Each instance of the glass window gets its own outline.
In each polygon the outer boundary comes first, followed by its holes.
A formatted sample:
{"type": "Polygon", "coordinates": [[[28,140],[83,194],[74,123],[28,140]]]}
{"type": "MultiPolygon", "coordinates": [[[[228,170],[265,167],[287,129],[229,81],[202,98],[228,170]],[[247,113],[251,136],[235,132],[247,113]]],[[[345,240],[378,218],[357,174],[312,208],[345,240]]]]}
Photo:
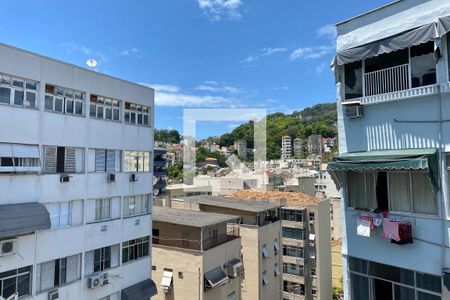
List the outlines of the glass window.
{"type": "Polygon", "coordinates": [[[436,84],[436,64],[434,58],[434,42],[430,41],[410,48],[411,61],[411,65],[412,87],[416,87],[425,86],[429,85],[436,84]]]}
{"type": "Polygon", "coordinates": [[[54,110],[58,112],[63,112],[63,99],[58,97],[55,97],[55,108],[54,110]]]}
{"type": "Polygon", "coordinates": [[[442,293],[441,278],[442,277],[416,272],[416,283],[417,287],[428,290],[438,293],[442,293]]]}
{"type": "Polygon", "coordinates": [[[419,291],[417,295],[417,300],[441,300],[441,296],[432,295],[424,292],[419,291]]]}
{"type": "Polygon", "coordinates": [[[392,281],[410,285],[414,286],[414,272],[409,270],[399,268],[392,266],[387,265],[373,262],[370,262],[370,275],[392,281]]]}
{"type": "Polygon", "coordinates": [[[22,90],[15,90],[14,99],[14,103],[15,105],[19,105],[22,106],[24,101],[24,91],[22,90]]]}
{"type": "Polygon", "coordinates": [[[303,240],[304,238],[304,233],[303,229],[292,228],[286,227],[282,227],[282,236],[286,238],[290,238],[294,239],[303,240]]]}
{"type": "Polygon", "coordinates": [[[408,53],[408,49],[404,49],[402,50],[396,51],[389,53],[382,54],[365,60],[365,72],[368,73],[385,69],[409,63],[408,53]]]}
{"type": "Polygon", "coordinates": [[[0,86],[0,103],[2,103],[9,104],[10,102],[11,89],[9,88],[4,87],[0,86]]]}
{"type": "Polygon", "coordinates": [[[32,92],[27,92],[26,95],[26,99],[25,106],[30,107],[36,107],[36,94],[32,92]]]}
{"type": "Polygon", "coordinates": [[[17,292],[19,297],[31,294],[31,284],[30,286],[31,279],[31,266],[27,266],[29,267],[25,267],[0,273],[0,296],[4,298],[8,298],[17,292]]]}
{"type": "Polygon", "coordinates": [[[408,212],[412,211],[411,203],[410,182],[410,172],[393,172],[388,174],[389,179],[390,203],[390,209],[393,211],[408,212]]]}
{"type": "Polygon", "coordinates": [[[350,257],[349,260],[349,269],[352,271],[358,272],[360,273],[367,274],[368,270],[368,261],[353,257],[350,257]]]}
{"type": "Polygon", "coordinates": [[[369,287],[368,278],[363,276],[357,275],[352,273],[351,275],[350,273],[351,283],[351,291],[352,299],[370,299],[369,294],[369,287]]]}
{"type": "Polygon", "coordinates": [[[149,254],[149,237],[142,237],[144,238],[140,238],[122,243],[122,263],[125,263],[132,260],[136,260],[142,257],[148,256],[149,254]]]}
{"type": "Polygon", "coordinates": [[[47,94],[45,97],[45,109],[48,110],[53,110],[53,96],[49,96],[47,94]]]}

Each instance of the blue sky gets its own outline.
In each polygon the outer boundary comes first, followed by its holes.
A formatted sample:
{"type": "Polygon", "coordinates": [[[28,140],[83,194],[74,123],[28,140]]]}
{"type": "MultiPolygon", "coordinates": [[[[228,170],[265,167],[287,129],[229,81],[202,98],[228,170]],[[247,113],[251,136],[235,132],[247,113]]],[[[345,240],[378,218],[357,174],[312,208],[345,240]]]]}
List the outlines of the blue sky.
{"type": "MultiPolygon", "coordinates": [[[[313,1],[291,0],[188,0],[131,1],[115,0],[82,1],[73,0],[43,0],[39,1],[7,1],[2,4],[2,10],[9,12],[0,18],[0,42],[9,44],[85,67],[86,59],[93,58],[98,61],[97,71],[155,87],[157,91],[155,118],[156,128],[174,128],[182,131],[182,112],[184,108],[211,107],[235,107],[266,108],[270,112],[293,112],[320,102],[333,102],[335,97],[334,80],[328,66],[333,56],[335,32],[333,24],[389,2],[385,0],[362,1],[358,0],[319,0],[313,1]]],[[[239,123],[212,122],[199,125],[198,136],[218,135],[230,130],[239,123]]]]}

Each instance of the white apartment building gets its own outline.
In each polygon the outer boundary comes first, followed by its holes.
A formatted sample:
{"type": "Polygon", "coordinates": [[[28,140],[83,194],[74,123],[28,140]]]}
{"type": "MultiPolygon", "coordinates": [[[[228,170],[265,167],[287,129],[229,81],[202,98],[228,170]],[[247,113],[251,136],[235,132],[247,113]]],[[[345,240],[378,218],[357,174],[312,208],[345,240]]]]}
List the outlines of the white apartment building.
{"type": "Polygon", "coordinates": [[[449,54],[450,4],[449,0],[405,0],[394,2],[343,22],[337,24],[337,51],[334,63],[334,70],[336,77],[339,141],[339,156],[329,163],[327,169],[340,189],[341,195],[343,241],[342,246],[345,299],[384,299],[450,299],[450,251],[448,234],[450,229],[449,193],[450,143],[450,58],[449,54]]]}
{"type": "Polygon", "coordinates": [[[0,122],[3,128],[0,132],[0,297],[7,298],[17,292],[20,299],[103,299],[148,299],[156,293],[156,288],[151,279],[151,215],[154,90],[145,87],[6,45],[0,44],[0,122]]]}
{"type": "Polygon", "coordinates": [[[283,159],[287,159],[291,157],[292,155],[292,138],[289,136],[284,136],[282,137],[281,146],[281,158],[283,159]]]}

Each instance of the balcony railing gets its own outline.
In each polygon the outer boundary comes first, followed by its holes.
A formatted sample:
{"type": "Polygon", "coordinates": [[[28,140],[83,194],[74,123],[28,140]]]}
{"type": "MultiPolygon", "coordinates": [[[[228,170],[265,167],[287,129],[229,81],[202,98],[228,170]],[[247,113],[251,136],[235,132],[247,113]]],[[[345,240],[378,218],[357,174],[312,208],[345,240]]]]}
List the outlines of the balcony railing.
{"type": "Polygon", "coordinates": [[[173,238],[169,237],[161,237],[153,236],[152,241],[154,245],[159,245],[163,246],[180,248],[199,251],[205,251],[227,242],[235,239],[239,237],[239,231],[237,227],[235,228],[227,229],[227,233],[206,239],[202,241],[198,240],[180,239],[173,238]]]}
{"type": "Polygon", "coordinates": [[[390,93],[409,89],[410,85],[409,64],[405,64],[397,66],[368,73],[364,73],[365,91],[365,97],[370,96],[390,93]]]}

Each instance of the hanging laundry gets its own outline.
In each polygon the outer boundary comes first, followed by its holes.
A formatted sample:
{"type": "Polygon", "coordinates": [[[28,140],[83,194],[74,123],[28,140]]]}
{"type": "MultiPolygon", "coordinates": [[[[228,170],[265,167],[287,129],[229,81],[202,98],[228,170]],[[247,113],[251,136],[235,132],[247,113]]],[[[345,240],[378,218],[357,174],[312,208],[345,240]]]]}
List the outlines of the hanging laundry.
{"type": "Polygon", "coordinates": [[[399,235],[400,239],[399,241],[391,240],[392,243],[403,245],[404,244],[413,243],[412,230],[412,225],[409,223],[405,222],[401,222],[400,224],[399,222],[399,235]]]}
{"type": "Polygon", "coordinates": [[[370,237],[371,225],[371,221],[367,219],[363,219],[359,218],[357,220],[357,235],[358,235],[366,237],[370,237]]]}
{"type": "Polygon", "coordinates": [[[373,222],[376,227],[377,227],[381,226],[382,222],[383,219],[381,218],[374,218],[373,222]]]}
{"type": "Polygon", "coordinates": [[[391,220],[385,218],[382,222],[383,226],[382,237],[386,239],[391,239],[396,241],[400,241],[401,240],[399,234],[399,223],[395,221],[389,221],[391,220]]]}

